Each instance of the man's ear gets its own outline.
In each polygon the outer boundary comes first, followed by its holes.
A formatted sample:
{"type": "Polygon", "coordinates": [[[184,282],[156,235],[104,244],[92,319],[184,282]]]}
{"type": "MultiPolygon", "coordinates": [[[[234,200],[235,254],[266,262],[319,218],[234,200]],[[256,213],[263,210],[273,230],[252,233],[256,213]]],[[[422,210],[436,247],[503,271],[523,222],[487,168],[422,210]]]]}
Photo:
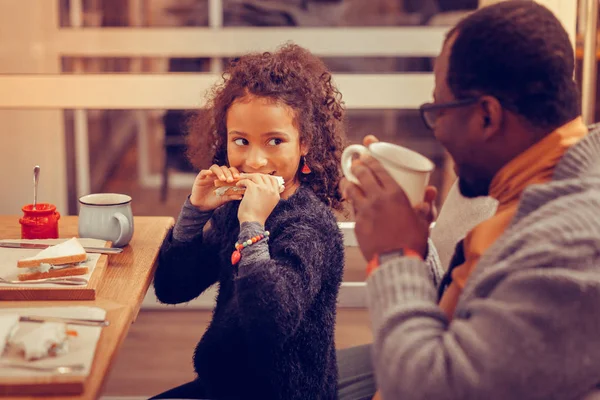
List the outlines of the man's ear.
{"type": "Polygon", "coordinates": [[[480,109],[482,116],[481,120],[484,138],[487,140],[493,137],[497,133],[499,132],[503,121],[503,109],[498,99],[492,96],[482,96],[479,101],[480,109]]]}

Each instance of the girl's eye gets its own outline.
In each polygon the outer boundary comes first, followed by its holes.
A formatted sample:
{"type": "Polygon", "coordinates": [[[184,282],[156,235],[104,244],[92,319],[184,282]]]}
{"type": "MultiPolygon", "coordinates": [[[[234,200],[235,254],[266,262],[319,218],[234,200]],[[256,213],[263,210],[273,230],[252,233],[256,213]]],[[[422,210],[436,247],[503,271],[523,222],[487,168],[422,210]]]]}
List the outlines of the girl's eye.
{"type": "Polygon", "coordinates": [[[244,146],[248,144],[248,142],[247,140],[242,138],[239,138],[234,140],[234,143],[239,146],[244,146]]]}
{"type": "Polygon", "coordinates": [[[275,139],[271,139],[268,143],[269,145],[276,146],[282,143],[283,141],[284,140],[277,138],[273,138],[275,139]]]}

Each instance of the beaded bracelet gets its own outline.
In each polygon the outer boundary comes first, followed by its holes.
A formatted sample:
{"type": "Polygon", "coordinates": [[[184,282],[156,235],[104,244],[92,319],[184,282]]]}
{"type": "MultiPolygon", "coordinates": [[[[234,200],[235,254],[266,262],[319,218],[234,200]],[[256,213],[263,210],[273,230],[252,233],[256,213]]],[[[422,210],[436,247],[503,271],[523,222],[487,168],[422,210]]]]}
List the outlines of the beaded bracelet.
{"type": "Polygon", "coordinates": [[[232,254],[231,259],[232,265],[235,265],[240,261],[241,257],[241,251],[242,249],[251,245],[263,239],[268,238],[270,234],[269,231],[265,231],[265,233],[260,235],[255,236],[243,242],[239,243],[239,242],[234,245],[235,249],[232,254]]]}

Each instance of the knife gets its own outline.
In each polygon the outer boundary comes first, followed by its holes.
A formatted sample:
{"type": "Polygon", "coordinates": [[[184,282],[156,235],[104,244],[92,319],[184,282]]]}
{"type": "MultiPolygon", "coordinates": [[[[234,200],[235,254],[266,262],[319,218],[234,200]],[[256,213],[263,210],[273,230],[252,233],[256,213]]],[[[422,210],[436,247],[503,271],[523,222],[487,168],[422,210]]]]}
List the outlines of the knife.
{"type": "MultiPolygon", "coordinates": [[[[7,242],[0,242],[0,247],[9,248],[35,249],[44,249],[53,245],[48,244],[32,243],[7,242]]],[[[124,250],[121,248],[114,248],[92,247],[84,247],[84,250],[89,253],[112,254],[119,254],[124,250]]]]}
{"type": "Polygon", "coordinates": [[[105,320],[91,319],[67,318],[59,317],[37,316],[20,316],[20,322],[36,322],[40,323],[47,322],[61,322],[73,325],[94,326],[105,327],[109,325],[109,321],[105,320]]]}

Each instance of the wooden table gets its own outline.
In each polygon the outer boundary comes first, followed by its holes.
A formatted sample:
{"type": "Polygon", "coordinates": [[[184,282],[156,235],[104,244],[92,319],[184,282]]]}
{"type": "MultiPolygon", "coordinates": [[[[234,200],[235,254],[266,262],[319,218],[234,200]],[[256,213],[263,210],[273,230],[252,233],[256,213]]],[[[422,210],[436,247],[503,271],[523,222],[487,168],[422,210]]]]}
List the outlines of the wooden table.
{"type": "MultiPolygon", "coordinates": [[[[0,302],[0,307],[19,307],[64,306],[79,305],[105,308],[110,325],[104,328],[98,343],[91,371],[85,386],[85,392],[79,396],[60,396],[61,399],[95,399],[99,397],[101,388],[118,351],[138,313],[153,276],[159,248],[169,228],[173,225],[174,221],[172,217],[134,217],[134,234],[130,243],[121,254],[111,255],[95,300],[87,301],[6,301],[0,302]]],[[[19,216],[0,216],[0,239],[20,238],[19,216]]],[[[61,217],[59,228],[60,237],[70,237],[77,236],[77,216],[61,217]]],[[[41,397],[26,397],[20,396],[14,398],[19,400],[32,399],[40,399],[41,397]]],[[[58,399],[49,395],[48,399],[58,399]]]]}

